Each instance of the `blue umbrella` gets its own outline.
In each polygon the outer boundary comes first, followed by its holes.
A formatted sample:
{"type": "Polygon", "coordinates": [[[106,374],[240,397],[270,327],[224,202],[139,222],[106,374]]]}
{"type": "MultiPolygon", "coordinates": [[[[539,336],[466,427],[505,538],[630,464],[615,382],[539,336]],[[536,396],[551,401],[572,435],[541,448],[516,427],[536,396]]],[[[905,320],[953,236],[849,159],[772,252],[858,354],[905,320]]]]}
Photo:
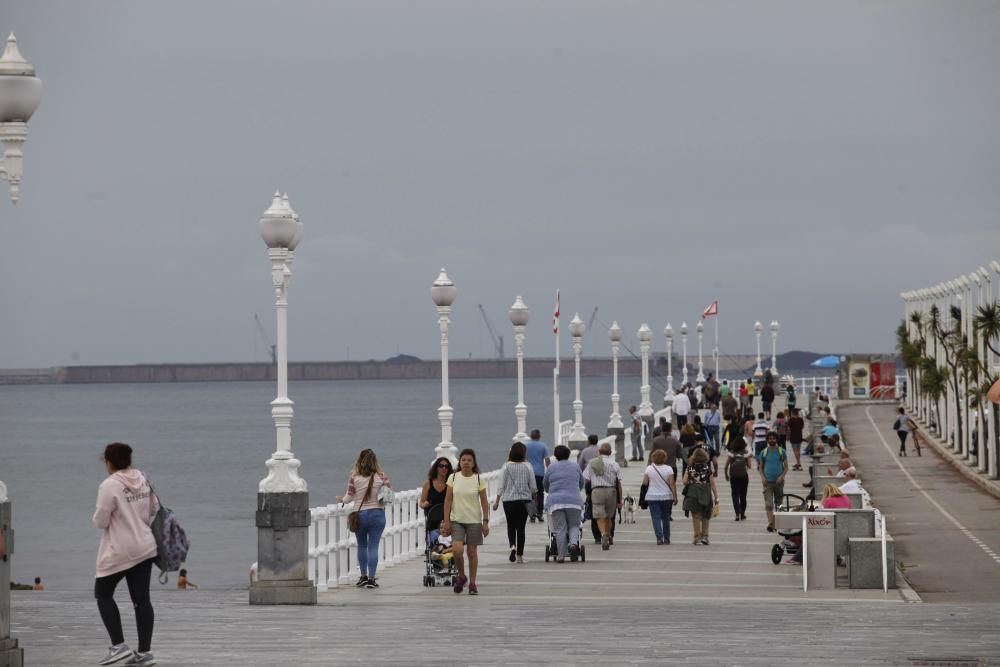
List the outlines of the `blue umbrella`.
{"type": "Polygon", "coordinates": [[[838,367],[840,360],[838,355],[828,355],[811,362],[810,366],[820,368],[834,368],[838,367]]]}

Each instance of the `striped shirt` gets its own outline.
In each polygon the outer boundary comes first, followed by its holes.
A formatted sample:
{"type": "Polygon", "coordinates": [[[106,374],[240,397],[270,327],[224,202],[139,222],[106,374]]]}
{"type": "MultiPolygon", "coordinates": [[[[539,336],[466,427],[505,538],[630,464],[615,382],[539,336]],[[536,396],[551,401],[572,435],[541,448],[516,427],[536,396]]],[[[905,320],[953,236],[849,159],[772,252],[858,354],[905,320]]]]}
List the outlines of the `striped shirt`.
{"type": "Polygon", "coordinates": [[[384,509],[378,500],[379,491],[384,486],[391,487],[391,483],[387,475],[377,472],[373,483],[371,477],[352,474],[349,479],[347,491],[342,502],[346,504],[353,501],[353,511],[360,511],[374,509],[384,509]],[[365,494],[371,482],[371,490],[365,500],[365,494]]]}
{"type": "Polygon", "coordinates": [[[766,420],[759,420],[753,424],[753,436],[754,442],[761,442],[766,441],[770,426],[766,420]]]}
{"type": "Polygon", "coordinates": [[[597,475],[593,468],[593,462],[584,469],[583,474],[584,479],[591,482],[591,487],[596,488],[609,487],[614,488],[619,477],[620,473],[620,466],[608,456],[603,455],[599,458],[603,459],[604,465],[604,475],[597,475]]]}
{"type": "Polygon", "coordinates": [[[500,494],[503,501],[530,500],[537,489],[533,466],[526,462],[507,462],[503,465],[500,488],[500,494]]]}

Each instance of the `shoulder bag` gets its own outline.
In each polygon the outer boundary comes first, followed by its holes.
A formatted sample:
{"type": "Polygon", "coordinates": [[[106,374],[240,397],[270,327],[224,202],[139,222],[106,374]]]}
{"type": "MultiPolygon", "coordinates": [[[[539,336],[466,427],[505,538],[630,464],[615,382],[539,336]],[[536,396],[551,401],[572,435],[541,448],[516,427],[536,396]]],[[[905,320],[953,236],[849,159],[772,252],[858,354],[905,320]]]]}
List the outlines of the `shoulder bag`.
{"type": "MultiPolygon", "coordinates": [[[[349,529],[352,533],[356,533],[360,526],[360,521],[359,510],[354,510],[348,514],[347,524],[349,529]]],[[[374,481],[374,473],[371,477],[368,487],[364,496],[360,503],[358,505],[359,508],[366,502],[371,491],[374,481]]]]}

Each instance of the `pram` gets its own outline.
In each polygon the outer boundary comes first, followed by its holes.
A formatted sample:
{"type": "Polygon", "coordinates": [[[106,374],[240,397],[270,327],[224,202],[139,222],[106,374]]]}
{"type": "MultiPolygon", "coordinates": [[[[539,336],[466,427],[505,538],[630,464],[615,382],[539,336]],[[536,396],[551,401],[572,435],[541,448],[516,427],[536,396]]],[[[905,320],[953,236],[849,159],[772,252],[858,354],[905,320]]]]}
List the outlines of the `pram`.
{"type": "MultiPolygon", "coordinates": [[[[548,539],[545,549],[545,561],[549,562],[550,558],[554,561],[558,554],[558,547],[555,534],[552,532],[551,513],[546,512],[546,527],[548,539]]],[[[578,532],[578,540],[575,544],[576,548],[575,554],[570,548],[569,558],[571,562],[585,562],[585,546],[583,542],[583,529],[584,525],[583,512],[581,512],[581,520],[578,532]]]]}
{"type": "Polygon", "coordinates": [[[443,504],[438,504],[428,510],[425,521],[425,548],[424,552],[425,572],[423,579],[423,586],[449,585],[454,586],[458,574],[451,553],[443,554],[435,552],[435,538],[432,538],[432,533],[439,533],[441,523],[443,519],[444,509],[443,504]]]}
{"type": "MultiPolygon", "coordinates": [[[[771,559],[774,564],[780,564],[782,557],[786,554],[794,556],[800,552],[802,540],[802,528],[777,530],[778,534],[783,538],[781,542],[773,545],[771,551],[771,559]]],[[[783,505],[775,508],[775,512],[804,511],[814,511],[815,508],[811,500],[794,494],[784,494],[783,505]],[[793,507],[793,499],[796,504],[793,507]]]]}

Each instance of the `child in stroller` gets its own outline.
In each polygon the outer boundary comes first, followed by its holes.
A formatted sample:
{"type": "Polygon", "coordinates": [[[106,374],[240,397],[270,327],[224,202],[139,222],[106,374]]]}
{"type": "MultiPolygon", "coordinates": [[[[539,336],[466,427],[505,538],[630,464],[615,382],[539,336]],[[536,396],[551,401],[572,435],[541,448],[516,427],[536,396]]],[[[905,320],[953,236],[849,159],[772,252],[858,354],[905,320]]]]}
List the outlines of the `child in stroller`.
{"type": "MultiPolygon", "coordinates": [[[[780,564],[783,556],[787,554],[792,557],[785,563],[791,565],[802,565],[801,547],[802,543],[802,531],[800,527],[793,529],[781,529],[777,531],[782,541],[773,545],[771,551],[771,559],[775,565],[780,564]]],[[[811,498],[803,498],[797,495],[785,493],[784,498],[784,506],[775,508],[777,512],[800,511],[815,511],[811,498]]]]}
{"type": "Polygon", "coordinates": [[[423,581],[423,586],[435,586],[440,584],[453,586],[457,575],[452,553],[451,536],[441,535],[440,524],[443,519],[444,505],[438,504],[430,508],[427,512],[425,522],[425,550],[424,554],[425,570],[423,581]]]}

